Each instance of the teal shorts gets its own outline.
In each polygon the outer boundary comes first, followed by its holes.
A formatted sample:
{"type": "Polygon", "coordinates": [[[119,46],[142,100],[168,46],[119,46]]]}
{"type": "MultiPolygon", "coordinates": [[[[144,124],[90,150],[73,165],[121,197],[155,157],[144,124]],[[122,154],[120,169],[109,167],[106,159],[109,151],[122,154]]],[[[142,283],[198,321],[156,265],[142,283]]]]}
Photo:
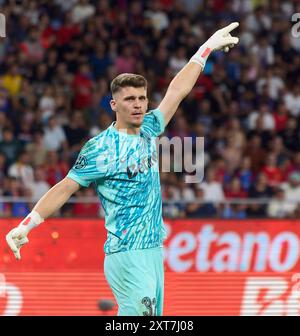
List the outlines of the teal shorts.
{"type": "Polygon", "coordinates": [[[163,312],[164,286],[164,277],[163,248],[161,247],[147,249],[133,250],[115,253],[105,256],[104,265],[104,271],[106,279],[112,290],[119,307],[118,312],[118,316],[161,316],[163,312]]]}

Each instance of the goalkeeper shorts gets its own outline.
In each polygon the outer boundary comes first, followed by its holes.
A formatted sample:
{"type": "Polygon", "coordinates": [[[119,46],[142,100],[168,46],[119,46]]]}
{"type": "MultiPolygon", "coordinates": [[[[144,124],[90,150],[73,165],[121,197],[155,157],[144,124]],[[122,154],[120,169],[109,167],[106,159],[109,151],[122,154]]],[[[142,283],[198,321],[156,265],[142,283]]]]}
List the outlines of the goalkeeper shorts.
{"type": "Polygon", "coordinates": [[[110,254],[105,256],[104,265],[104,271],[106,279],[112,290],[119,307],[118,312],[118,316],[161,316],[163,312],[164,286],[164,274],[163,251],[163,247],[157,247],[148,249],[132,250],[110,254]]]}

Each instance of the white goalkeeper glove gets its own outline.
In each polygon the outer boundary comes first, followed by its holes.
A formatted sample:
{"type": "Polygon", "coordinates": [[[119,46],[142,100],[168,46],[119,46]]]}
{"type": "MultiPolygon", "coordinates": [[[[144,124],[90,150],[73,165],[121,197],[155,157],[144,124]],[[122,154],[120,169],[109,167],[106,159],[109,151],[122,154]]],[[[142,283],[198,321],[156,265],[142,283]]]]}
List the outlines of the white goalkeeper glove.
{"type": "Polygon", "coordinates": [[[240,25],[238,22],[234,22],[223,28],[216,31],[198,50],[192,57],[190,60],[190,62],[198,63],[204,68],[207,59],[211,52],[217,50],[223,50],[226,52],[240,41],[238,37],[234,37],[229,33],[240,25]]]}
{"type": "Polygon", "coordinates": [[[6,240],[8,244],[15,256],[17,260],[21,259],[20,252],[20,248],[24,245],[29,242],[27,236],[30,231],[44,221],[44,220],[34,209],[18,226],[10,231],[6,236],[6,240]]]}

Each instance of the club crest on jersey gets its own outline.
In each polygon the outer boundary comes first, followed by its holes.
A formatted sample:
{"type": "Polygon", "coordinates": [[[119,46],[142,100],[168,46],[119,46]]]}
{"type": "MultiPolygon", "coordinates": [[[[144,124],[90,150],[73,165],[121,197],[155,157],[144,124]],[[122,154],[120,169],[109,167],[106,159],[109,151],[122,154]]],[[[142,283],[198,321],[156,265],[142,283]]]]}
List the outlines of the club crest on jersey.
{"type": "Polygon", "coordinates": [[[85,156],[84,155],[80,155],[77,159],[74,165],[74,169],[82,169],[87,166],[87,160],[85,156]]]}

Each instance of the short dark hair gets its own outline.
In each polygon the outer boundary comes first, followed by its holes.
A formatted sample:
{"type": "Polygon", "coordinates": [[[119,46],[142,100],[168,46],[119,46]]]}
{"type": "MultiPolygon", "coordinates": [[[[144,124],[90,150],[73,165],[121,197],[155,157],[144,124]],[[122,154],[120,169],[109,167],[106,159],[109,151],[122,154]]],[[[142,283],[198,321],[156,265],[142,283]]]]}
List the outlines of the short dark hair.
{"type": "Polygon", "coordinates": [[[128,73],[124,73],[119,75],[113,79],[110,86],[111,90],[111,93],[114,94],[120,90],[121,88],[128,87],[133,87],[138,88],[142,87],[147,88],[147,81],[143,76],[136,74],[128,73]]]}

